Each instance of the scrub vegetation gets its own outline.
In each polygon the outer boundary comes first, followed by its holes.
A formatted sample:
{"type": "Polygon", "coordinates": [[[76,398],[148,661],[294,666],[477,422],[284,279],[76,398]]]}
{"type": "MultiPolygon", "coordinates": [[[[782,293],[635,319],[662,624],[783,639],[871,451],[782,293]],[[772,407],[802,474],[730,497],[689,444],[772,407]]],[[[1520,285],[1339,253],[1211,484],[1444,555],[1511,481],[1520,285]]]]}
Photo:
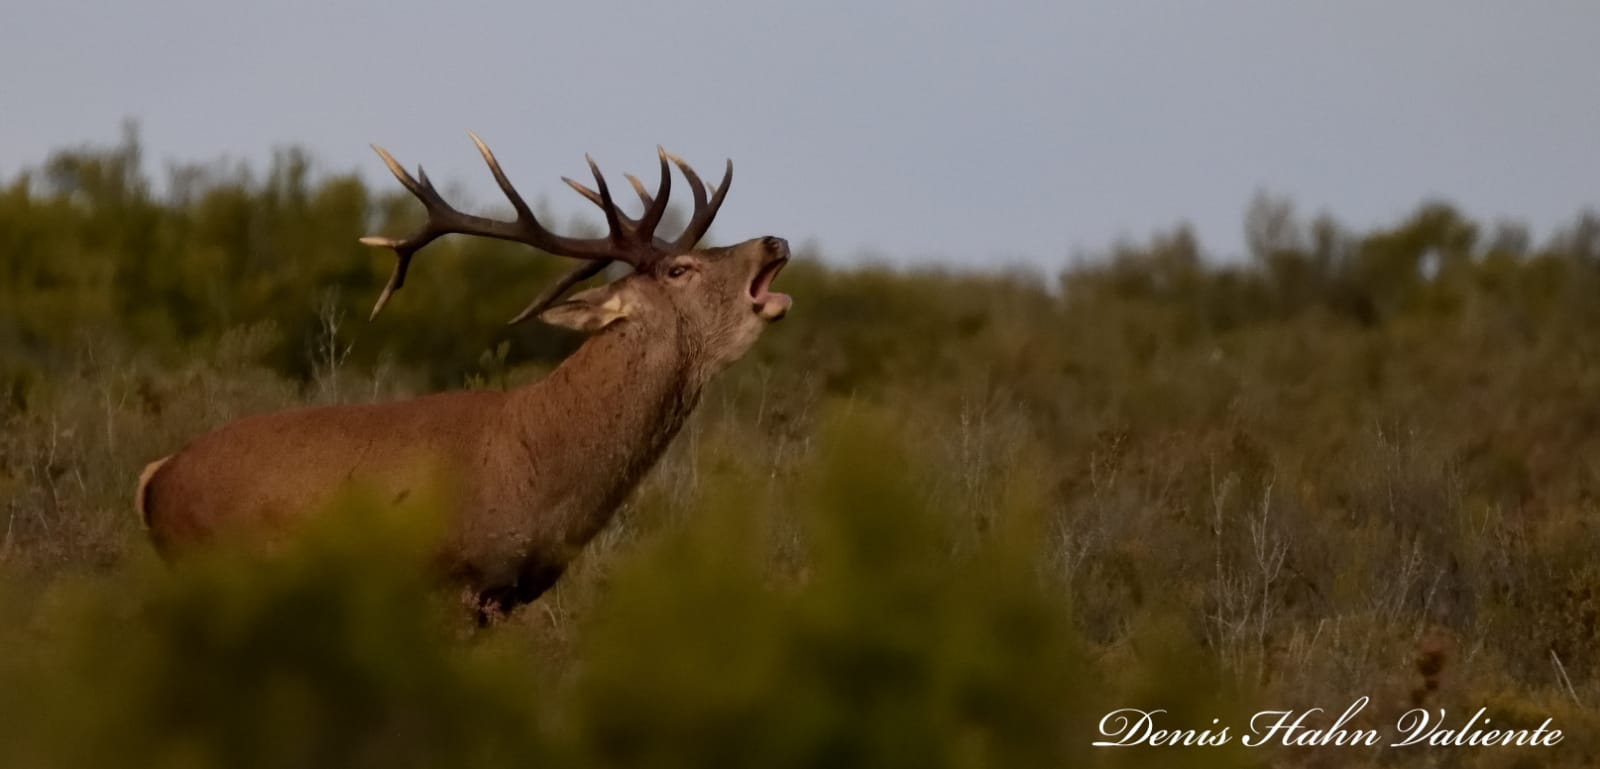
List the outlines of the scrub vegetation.
{"type": "Polygon", "coordinates": [[[1076,261],[1057,273],[844,266],[802,251],[778,283],[796,309],[720,380],[646,484],[552,591],[490,630],[474,631],[428,576],[429,509],[373,507],[357,497],[299,546],[269,558],[226,550],[169,568],[156,561],[131,507],[138,470],[200,432],[242,415],[303,404],[364,402],[457,387],[504,388],[546,374],[579,340],[572,333],[502,320],[564,265],[497,242],[447,239],[422,256],[430,277],[373,323],[363,318],[390,265],[355,239],[404,229],[421,214],[405,192],[378,191],[285,149],[264,172],[227,163],[171,167],[154,183],[132,132],[119,146],[69,148],[0,184],[0,765],[11,766],[1360,766],[1594,766],[1600,758],[1600,213],[1585,213],[1543,240],[1511,222],[1475,222],[1437,201],[1364,232],[1263,195],[1246,212],[1247,255],[1208,255],[1183,226],[1076,261]],[[1359,726],[1386,729],[1409,707],[1443,708],[1455,725],[1482,706],[1497,726],[1531,728],[1550,717],[1566,736],[1557,748],[1242,748],[1237,734],[1258,709],[1339,710],[1371,696],[1359,726]],[[1235,727],[1225,747],[1091,749],[1100,717],[1118,707],[1166,708],[1169,728],[1235,727]]]}

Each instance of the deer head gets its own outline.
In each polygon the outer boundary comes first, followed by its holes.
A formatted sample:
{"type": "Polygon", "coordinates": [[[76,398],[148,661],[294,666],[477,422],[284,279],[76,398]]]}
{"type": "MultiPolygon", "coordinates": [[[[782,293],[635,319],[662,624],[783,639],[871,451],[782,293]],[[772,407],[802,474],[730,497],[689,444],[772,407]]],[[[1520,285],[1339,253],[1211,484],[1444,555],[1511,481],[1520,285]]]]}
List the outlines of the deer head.
{"type": "Polygon", "coordinates": [[[595,182],[594,190],[565,176],[562,180],[603,210],[609,233],[600,239],[559,236],[545,228],[520,196],[485,143],[472,133],[471,138],[515,211],[515,220],[501,221],[463,213],[445,202],[420,167],[414,179],[385,149],[373,147],[397,179],[423,203],[428,217],[419,230],[403,240],[374,235],[362,239],[362,243],[393,249],[397,258],[394,272],[372,310],[374,318],[404,283],[414,254],[440,236],[454,233],[483,236],[526,244],[547,253],[583,260],[510,320],[511,325],[533,318],[582,332],[596,332],[622,321],[658,328],[670,325],[698,351],[696,374],[702,381],[742,356],[759,337],[766,324],[784,317],[792,303],[789,296],[769,291],[771,283],[787,262],[790,248],[783,238],[768,236],[725,247],[697,248],[719,209],[732,182],[732,164],[729,160],[721,183],[711,192],[688,163],[658,147],[661,182],[653,195],[634,175],[626,176],[645,208],[639,218],[621,213],[598,166],[586,157],[595,182]],[[695,209],[681,234],[672,241],[655,235],[666,210],[672,183],[669,161],[681,171],[690,188],[695,209]],[[572,287],[602,272],[612,261],[627,264],[632,273],[614,282],[561,299],[572,287]]]}

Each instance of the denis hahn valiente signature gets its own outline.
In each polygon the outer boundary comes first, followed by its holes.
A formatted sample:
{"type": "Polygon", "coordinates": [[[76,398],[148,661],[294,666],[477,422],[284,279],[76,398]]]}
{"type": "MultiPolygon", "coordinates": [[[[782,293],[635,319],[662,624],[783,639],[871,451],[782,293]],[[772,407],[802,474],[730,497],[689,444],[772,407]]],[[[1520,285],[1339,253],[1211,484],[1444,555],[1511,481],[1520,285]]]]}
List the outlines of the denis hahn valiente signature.
{"type": "Polygon", "coordinates": [[[1097,726],[1101,739],[1091,742],[1094,747],[1177,746],[1219,746],[1232,744],[1236,740],[1245,747],[1276,746],[1306,747],[1329,746],[1441,746],[1458,747],[1555,746],[1564,738],[1560,729],[1554,728],[1550,717],[1534,728],[1496,723],[1482,707],[1465,718],[1450,718],[1444,709],[1414,708],[1405,712],[1387,729],[1354,728],[1351,724],[1371,701],[1365,695],[1353,702],[1330,722],[1331,712],[1321,707],[1302,710],[1262,710],[1251,716],[1246,724],[1223,724],[1216,718],[1206,728],[1173,728],[1164,723],[1165,709],[1120,708],[1104,715],[1097,726]]]}

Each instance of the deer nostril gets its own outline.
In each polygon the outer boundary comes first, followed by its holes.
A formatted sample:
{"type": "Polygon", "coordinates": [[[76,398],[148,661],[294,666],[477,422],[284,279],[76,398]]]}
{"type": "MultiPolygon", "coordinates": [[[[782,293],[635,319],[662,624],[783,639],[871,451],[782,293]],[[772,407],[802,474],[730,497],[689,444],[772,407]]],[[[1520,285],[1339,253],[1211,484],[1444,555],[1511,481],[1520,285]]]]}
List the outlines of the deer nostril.
{"type": "Polygon", "coordinates": [[[763,243],[770,252],[781,254],[787,254],[789,249],[788,243],[785,239],[774,236],[767,236],[763,238],[763,243]]]}

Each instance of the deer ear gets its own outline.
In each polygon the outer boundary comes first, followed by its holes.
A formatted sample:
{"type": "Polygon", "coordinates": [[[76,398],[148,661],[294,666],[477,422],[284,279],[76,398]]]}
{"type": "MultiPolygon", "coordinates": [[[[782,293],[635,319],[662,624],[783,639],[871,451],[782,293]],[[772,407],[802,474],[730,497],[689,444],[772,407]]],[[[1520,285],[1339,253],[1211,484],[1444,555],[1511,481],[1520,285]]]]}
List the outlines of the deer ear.
{"type": "Polygon", "coordinates": [[[581,332],[591,333],[604,328],[617,320],[627,317],[632,309],[632,303],[626,293],[626,289],[614,283],[578,292],[565,300],[551,306],[539,313],[538,319],[544,322],[581,332]]]}

